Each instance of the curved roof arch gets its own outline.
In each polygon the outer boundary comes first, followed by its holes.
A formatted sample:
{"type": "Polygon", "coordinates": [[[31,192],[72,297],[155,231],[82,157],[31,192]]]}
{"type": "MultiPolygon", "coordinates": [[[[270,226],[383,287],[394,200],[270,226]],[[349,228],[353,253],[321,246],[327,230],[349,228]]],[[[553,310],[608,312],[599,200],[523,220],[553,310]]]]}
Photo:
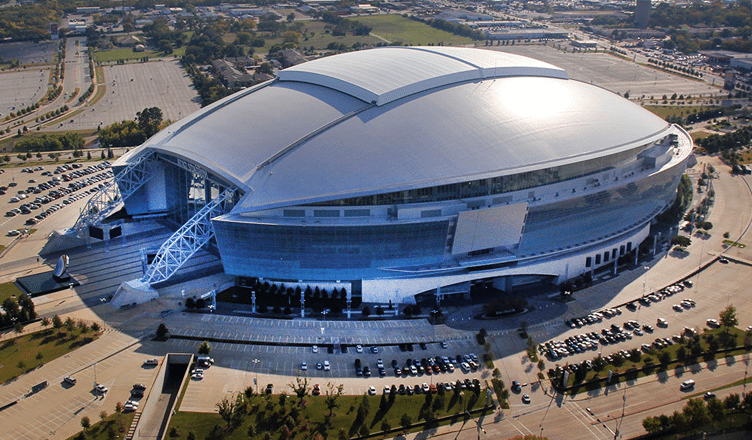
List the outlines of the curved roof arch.
{"type": "Polygon", "coordinates": [[[564,70],[536,60],[491,50],[442,47],[420,48],[390,47],[342,54],[306,63],[281,71],[275,80],[225,98],[177,122],[148,140],[141,148],[150,148],[183,158],[207,168],[240,186],[247,193],[234,212],[250,211],[452,183],[535,170],[609,155],[664,137],[671,128],[668,123],[643,108],[604,89],[568,78],[564,70]]]}

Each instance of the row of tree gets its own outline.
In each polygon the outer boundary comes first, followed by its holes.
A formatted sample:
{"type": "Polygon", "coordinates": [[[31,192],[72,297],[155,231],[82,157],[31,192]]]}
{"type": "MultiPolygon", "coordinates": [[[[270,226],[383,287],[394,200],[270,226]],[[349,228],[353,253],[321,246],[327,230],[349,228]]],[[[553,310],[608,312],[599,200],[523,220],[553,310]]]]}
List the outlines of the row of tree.
{"type": "Polygon", "coordinates": [[[5,327],[25,323],[36,318],[37,316],[32,299],[27,295],[22,293],[17,299],[11,298],[6,298],[0,306],[4,313],[0,314],[0,326],[5,327]]]}
{"type": "Polygon", "coordinates": [[[714,134],[704,138],[695,139],[695,143],[708,153],[710,154],[727,152],[731,150],[735,150],[747,146],[752,140],[752,126],[746,126],[729,133],[723,134],[714,134]]]}
{"type": "Polygon", "coordinates": [[[681,433],[696,429],[705,429],[709,424],[723,422],[729,415],[741,411],[752,412],[752,393],[747,393],[742,401],[739,394],[734,393],[729,395],[722,401],[716,398],[712,398],[704,402],[702,398],[690,399],[681,411],[676,411],[671,415],[663,415],[645,418],[642,423],[645,430],[650,433],[661,432],[667,434],[681,433]]]}
{"type": "Polygon", "coordinates": [[[108,149],[135,146],[140,145],[156,133],[163,127],[163,115],[161,109],[157,107],[151,107],[137,112],[135,120],[126,120],[108,125],[108,126],[99,129],[98,136],[99,145],[104,148],[108,149]]]}
{"type": "Polygon", "coordinates": [[[31,137],[27,137],[18,141],[13,147],[14,151],[25,152],[29,152],[69,150],[74,150],[83,148],[85,142],[83,137],[79,133],[67,132],[62,134],[50,133],[46,133],[31,137]]]}

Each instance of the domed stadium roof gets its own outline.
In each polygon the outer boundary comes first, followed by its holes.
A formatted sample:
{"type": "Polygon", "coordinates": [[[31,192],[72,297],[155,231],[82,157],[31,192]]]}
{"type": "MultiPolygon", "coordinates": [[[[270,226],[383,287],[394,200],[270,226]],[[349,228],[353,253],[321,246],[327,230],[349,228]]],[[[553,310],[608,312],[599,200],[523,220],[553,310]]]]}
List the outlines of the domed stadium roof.
{"type": "Polygon", "coordinates": [[[160,132],[141,146],[180,157],[214,172],[246,191],[244,199],[233,209],[235,213],[454,183],[563,165],[609,155],[662,138],[668,133],[671,125],[650,112],[604,89],[569,78],[564,70],[533,59],[492,50],[440,47],[385,47],[322,58],[281,71],[274,80],[234,94],[203,109],[160,132]]]}

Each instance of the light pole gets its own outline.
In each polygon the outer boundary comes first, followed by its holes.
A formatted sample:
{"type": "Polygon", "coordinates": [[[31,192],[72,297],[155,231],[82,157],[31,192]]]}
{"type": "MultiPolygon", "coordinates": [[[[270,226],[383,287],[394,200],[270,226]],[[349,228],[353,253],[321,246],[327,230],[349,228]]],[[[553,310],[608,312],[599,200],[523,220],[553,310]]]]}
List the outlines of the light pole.
{"type": "Polygon", "coordinates": [[[254,382],[256,386],[256,390],[257,394],[259,393],[258,380],[258,373],[257,364],[262,361],[258,360],[260,359],[254,358],[252,361],[254,365],[255,376],[254,381],[254,382]]]}

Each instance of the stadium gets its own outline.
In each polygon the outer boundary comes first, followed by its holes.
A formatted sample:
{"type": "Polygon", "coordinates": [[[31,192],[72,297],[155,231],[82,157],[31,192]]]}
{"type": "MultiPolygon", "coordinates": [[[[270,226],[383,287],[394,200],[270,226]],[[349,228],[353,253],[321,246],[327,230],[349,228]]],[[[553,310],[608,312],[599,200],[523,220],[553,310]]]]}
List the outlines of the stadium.
{"type": "Polygon", "coordinates": [[[115,163],[116,183],[93,199],[78,225],[99,224],[115,204],[124,203],[129,219],[156,218],[176,231],[150,260],[143,277],[123,288],[144,292],[166,281],[199,249],[208,249],[220,257],[224,271],[238,280],[259,279],[272,283],[342,291],[365,302],[413,303],[419,294],[443,296],[466,293],[472,283],[483,282],[505,291],[540,283],[557,285],[602,266],[635,256],[655,217],[671,205],[692,149],[692,139],[684,130],[605,89],[569,78],[565,70],[530,58],[490,50],[442,47],[385,47],[322,58],[280,71],[274,80],[243,90],[174,123],[115,163]]]}

